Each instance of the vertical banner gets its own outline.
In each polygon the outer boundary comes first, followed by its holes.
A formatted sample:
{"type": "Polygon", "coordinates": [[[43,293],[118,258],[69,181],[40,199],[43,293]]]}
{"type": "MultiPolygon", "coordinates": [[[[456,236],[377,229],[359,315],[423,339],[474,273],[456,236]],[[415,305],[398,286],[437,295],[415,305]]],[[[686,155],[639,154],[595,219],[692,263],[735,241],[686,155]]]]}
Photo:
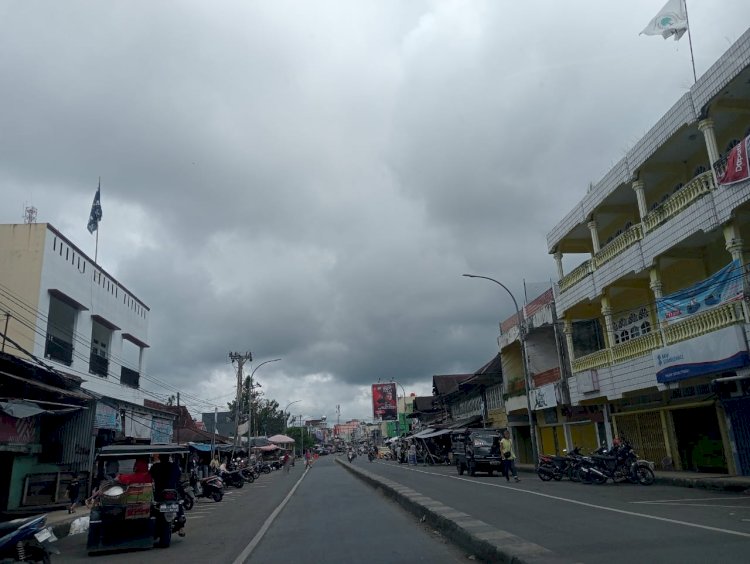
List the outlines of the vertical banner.
{"type": "Polygon", "coordinates": [[[397,396],[395,383],[372,384],[372,390],[373,412],[374,418],[379,418],[384,421],[393,421],[397,420],[397,396]]]}
{"type": "Polygon", "coordinates": [[[717,171],[718,183],[721,185],[727,185],[748,180],[750,177],[750,165],[748,162],[748,156],[750,152],[750,136],[747,136],[739,143],[733,147],[728,155],[725,167],[723,171],[717,171]]]}

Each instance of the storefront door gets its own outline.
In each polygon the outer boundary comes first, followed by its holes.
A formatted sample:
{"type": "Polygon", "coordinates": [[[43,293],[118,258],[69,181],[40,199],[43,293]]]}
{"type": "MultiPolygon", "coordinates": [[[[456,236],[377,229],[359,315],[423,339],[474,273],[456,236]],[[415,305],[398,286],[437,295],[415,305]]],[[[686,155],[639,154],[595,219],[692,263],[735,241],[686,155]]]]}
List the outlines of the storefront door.
{"type": "Polygon", "coordinates": [[[711,405],[698,407],[672,410],[672,415],[677,443],[677,447],[683,471],[709,472],[727,472],[727,464],[715,407],[711,405]]]}

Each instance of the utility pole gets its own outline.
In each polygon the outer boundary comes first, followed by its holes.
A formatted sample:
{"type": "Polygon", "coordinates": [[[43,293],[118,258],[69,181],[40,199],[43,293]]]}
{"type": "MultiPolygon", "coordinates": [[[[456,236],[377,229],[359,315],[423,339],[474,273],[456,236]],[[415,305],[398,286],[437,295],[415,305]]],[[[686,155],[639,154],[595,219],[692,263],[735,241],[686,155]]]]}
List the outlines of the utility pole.
{"type": "MultiPolygon", "coordinates": [[[[248,361],[252,361],[252,355],[249,351],[243,354],[235,352],[230,352],[229,357],[232,362],[237,362],[237,391],[235,411],[235,429],[232,455],[232,459],[234,459],[236,449],[238,445],[239,425],[239,419],[241,411],[242,383],[242,374],[244,363],[248,361]]],[[[249,403],[252,398],[248,398],[249,403]]]]}
{"type": "Polygon", "coordinates": [[[177,426],[177,430],[175,440],[176,443],[179,444],[179,440],[180,420],[180,392],[178,391],[176,395],[177,410],[177,420],[176,418],[177,426]]]}

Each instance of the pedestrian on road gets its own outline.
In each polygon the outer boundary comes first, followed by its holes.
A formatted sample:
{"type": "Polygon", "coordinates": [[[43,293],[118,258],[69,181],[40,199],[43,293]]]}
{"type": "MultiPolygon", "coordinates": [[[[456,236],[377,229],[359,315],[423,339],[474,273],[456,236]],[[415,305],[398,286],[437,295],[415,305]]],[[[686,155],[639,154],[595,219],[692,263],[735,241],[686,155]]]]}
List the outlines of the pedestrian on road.
{"type": "Polygon", "coordinates": [[[409,446],[408,455],[408,461],[409,465],[417,465],[417,449],[416,445],[413,441],[409,446]]]}
{"type": "Polygon", "coordinates": [[[395,448],[395,455],[396,459],[400,464],[401,462],[401,447],[399,443],[398,442],[395,448]]]}
{"type": "Polygon", "coordinates": [[[513,443],[510,437],[510,432],[506,429],[503,434],[503,438],[500,442],[500,447],[503,465],[503,474],[506,478],[507,481],[510,481],[510,474],[512,474],[516,482],[520,482],[515,465],[516,456],[513,447],[513,443]]]}
{"type": "Polygon", "coordinates": [[[75,513],[76,509],[80,502],[80,488],[81,484],[77,476],[74,476],[70,482],[68,486],[68,491],[67,491],[70,504],[68,509],[68,513],[75,513]]]}
{"type": "Polygon", "coordinates": [[[290,457],[288,452],[284,454],[283,459],[283,465],[286,473],[289,473],[290,469],[290,457]]]}
{"type": "Polygon", "coordinates": [[[309,449],[308,448],[305,452],[305,468],[308,469],[311,467],[311,454],[309,449]]]}

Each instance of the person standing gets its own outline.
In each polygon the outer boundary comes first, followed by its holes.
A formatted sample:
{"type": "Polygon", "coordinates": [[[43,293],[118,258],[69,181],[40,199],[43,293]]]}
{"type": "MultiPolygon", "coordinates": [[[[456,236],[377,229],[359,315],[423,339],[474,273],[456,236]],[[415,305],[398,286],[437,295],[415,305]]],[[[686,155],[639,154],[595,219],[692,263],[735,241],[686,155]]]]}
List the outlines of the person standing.
{"type": "Polygon", "coordinates": [[[417,465],[417,448],[415,443],[411,441],[411,443],[408,450],[408,461],[409,465],[417,465]]]}
{"type": "Polygon", "coordinates": [[[70,482],[68,486],[68,491],[67,491],[70,504],[68,508],[68,513],[71,514],[76,512],[76,508],[80,502],[80,489],[81,485],[78,476],[74,476],[70,482]]]}
{"type": "Polygon", "coordinates": [[[503,434],[503,437],[500,442],[500,449],[503,465],[503,474],[506,478],[507,481],[510,481],[510,474],[512,474],[516,482],[520,482],[515,464],[516,455],[515,455],[513,442],[510,437],[510,432],[506,429],[503,434]]]}

